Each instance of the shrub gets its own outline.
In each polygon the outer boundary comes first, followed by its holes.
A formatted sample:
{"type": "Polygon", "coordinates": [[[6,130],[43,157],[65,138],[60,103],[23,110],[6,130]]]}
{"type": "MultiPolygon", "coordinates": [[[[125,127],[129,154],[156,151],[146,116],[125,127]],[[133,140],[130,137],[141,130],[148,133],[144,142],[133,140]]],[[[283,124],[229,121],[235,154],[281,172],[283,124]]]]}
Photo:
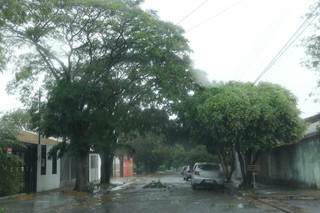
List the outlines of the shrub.
{"type": "MultiPolygon", "coordinates": [[[[14,194],[18,193],[20,190],[22,185],[22,181],[21,181],[23,176],[21,166],[22,168],[22,162],[18,156],[10,154],[0,154],[0,196],[2,196],[14,194]]],[[[0,212],[1,213],[1,209],[0,212]]]]}

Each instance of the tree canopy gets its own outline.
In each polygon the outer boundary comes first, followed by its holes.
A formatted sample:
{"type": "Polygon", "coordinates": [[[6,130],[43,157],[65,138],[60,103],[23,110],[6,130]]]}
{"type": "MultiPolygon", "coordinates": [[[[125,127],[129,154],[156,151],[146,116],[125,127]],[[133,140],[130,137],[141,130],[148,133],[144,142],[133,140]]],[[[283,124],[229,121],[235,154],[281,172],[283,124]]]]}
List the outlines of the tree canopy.
{"type": "Polygon", "coordinates": [[[0,118],[0,152],[2,152],[4,147],[13,146],[17,146],[18,144],[17,140],[17,136],[21,130],[30,130],[30,115],[25,111],[20,109],[15,111],[14,111],[3,114],[0,118]]]}
{"type": "MultiPolygon", "coordinates": [[[[48,136],[60,136],[71,142],[66,148],[79,158],[84,167],[78,169],[84,172],[87,168],[87,155],[90,149],[95,149],[103,154],[111,155],[119,134],[133,124],[137,113],[149,108],[169,109],[173,101],[178,101],[181,96],[185,95],[193,85],[191,77],[191,62],[188,55],[190,51],[187,40],[183,37],[183,30],[173,24],[161,21],[154,13],[145,12],[138,6],[141,1],[121,0],[100,1],[96,0],[86,1],[77,0],[67,1],[14,0],[5,2],[0,8],[0,36],[5,52],[4,57],[7,63],[15,63],[15,79],[9,84],[9,90],[13,92],[19,92],[24,103],[32,106],[31,110],[41,124],[40,132],[48,136]],[[37,81],[42,83],[43,96],[44,103],[40,104],[29,98],[36,92],[37,81]],[[12,58],[9,54],[17,54],[19,58],[12,58]]],[[[77,181],[76,189],[85,190],[87,176],[85,172],[76,179],[85,179],[77,181]]]]}
{"type": "Polygon", "coordinates": [[[255,163],[258,157],[261,152],[286,143],[294,143],[302,136],[304,129],[304,125],[302,121],[299,117],[299,111],[296,106],[296,99],[289,91],[277,85],[269,83],[261,83],[256,86],[250,83],[229,82],[225,84],[221,84],[204,90],[191,99],[195,100],[193,109],[187,111],[187,115],[196,125],[191,125],[196,133],[205,136],[201,142],[207,145],[208,149],[219,154],[219,155],[227,175],[231,175],[228,166],[234,162],[234,151],[238,153],[241,168],[244,179],[249,181],[249,186],[251,180],[246,179],[251,175],[247,175],[247,165],[255,163]]]}

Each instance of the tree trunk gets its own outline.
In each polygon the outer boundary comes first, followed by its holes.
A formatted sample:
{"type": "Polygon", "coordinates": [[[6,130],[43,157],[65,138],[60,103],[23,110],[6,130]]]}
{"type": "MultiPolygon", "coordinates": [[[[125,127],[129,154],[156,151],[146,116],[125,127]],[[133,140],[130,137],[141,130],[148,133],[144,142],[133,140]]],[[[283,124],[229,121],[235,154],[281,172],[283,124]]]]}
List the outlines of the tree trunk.
{"type": "Polygon", "coordinates": [[[246,159],[244,157],[242,152],[241,151],[239,143],[238,142],[235,146],[235,150],[237,154],[240,166],[241,173],[242,177],[242,183],[240,185],[241,188],[248,188],[247,170],[246,159]]]}
{"type": "Polygon", "coordinates": [[[101,178],[100,182],[103,184],[109,184],[111,178],[112,172],[113,154],[108,154],[102,153],[101,155],[100,153],[101,161],[101,178]]]}
{"type": "Polygon", "coordinates": [[[248,171],[248,165],[254,163],[253,154],[252,150],[246,150],[248,151],[244,154],[239,151],[237,151],[239,159],[241,170],[243,181],[241,184],[241,188],[253,188],[253,175],[252,171],[248,171]]]}
{"type": "Polygon", "coordinates": [[[218,156],[223,169],[227,182],[230,182],[233,173],[235,169],[235,166],[234,149],[230,150],[232,151],[227,152],[224,150],[220,150],[220,154],[219,152],[218,156]],[[226,154],[221,154],[221,153],[225,153],[226,154]]]}
{"type": "Polygon", "coordinates": [[[74,190],[77,191],[87,192],[89,190],[88,185],[89,187],[89,158],[88,154],[84,154],[82,155],[78,155],[80,156],[76,157],[77,162],[76,169],[76,181],[74,190]]]}
{"type": "Polygon", "coordinates": [[[224,174],[228,181],[229,177],[231,178],[229,173],[228,164],[227,164],[225,159],[223,155],[219,153],[218,156],[223,169],[224,174]]]}
{"type": "Polygon", "coordinates": [[[124,157],[122,156],[118,157],[120,158],[120,177],[123,177],[124,175],[124,170],[123,172],[124,168],[123,166],[124,164],[124,157]]]}
{"type": "Polygon", "coordinates": [[[232,152],[232,156],[230,162],[230,167],[229,176],[225,177],[227,178],[227,182],[230,182],[233,174],[234,172],[236,167],[234,166],[236,165],[235,162],[235,154],[234,149],[232,152]]]}

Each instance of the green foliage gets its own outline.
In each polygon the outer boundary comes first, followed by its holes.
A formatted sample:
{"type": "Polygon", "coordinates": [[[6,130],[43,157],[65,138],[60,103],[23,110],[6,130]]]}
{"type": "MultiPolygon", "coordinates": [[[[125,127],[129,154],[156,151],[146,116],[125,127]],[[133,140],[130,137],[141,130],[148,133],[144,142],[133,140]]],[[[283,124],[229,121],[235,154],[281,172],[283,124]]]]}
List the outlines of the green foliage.
{"type": "Polygon", "coordinates": [[[163,141],[163,137],[153,134],[151,134],[150,133],[143,136],[132,138],[129,142],[128,140],[128,144],[130,144],[134,150],[134,160],[137,166],[137,171],[138,173],[145,172],[149,173],[156,172],[159,168],[161,165],[165,164],[167,159],[169,159],[169,148],[165,145],[163,141]]]}
{"type": "Polygon", "coordinates": [[[23,181],[22,180],[23,176],[22,171],[22,161],[17,156],[10,154],[0,154],[0,196],[15,194],[21,191],[23,181]]]}
{"type": "Polygon", "coordinates": [[[213,155],[208,152],[205,146],[201,145],[199,145],[189,151],[189,154],[188,159],[189,165],[192,165],[197,162],[217,162],[217,158],[213,155]]]}
{"type": "Polygon", "coordinates": [[[28,126],[29,116],[24,110],[18,110],[13,112],[4,114],[0,119],[0,196],[8,195],[18,193],[21,189],[22,185],[22,163],[19,157],[12,154],[6,154],[4,149],[8,147],[19,147],[23,146],[17,141],[17,136],[19,132],[28,126]]]}
{"type": "Polygon", "coordinates": [[[133,154],[135,163],[137,166],[137,172],[140,173],[144,172],[151,173],[159,170],[163,170],[173,168],[178,168],[184,165],[192,165],[197,162],[212,162],[217,160],[212,154],[208,153],[206,147],[202,145],[198,145],[194,147],[186,149],[185,147],[179,144],[172,145],[168,145],[165,138],[161,136],[152,133],[148,133],[142,136],[137,136],[128,140],[127,143],[134,150],[133,154]]]}
{"type": "MultiPolygon", "coordinates": [[[[19,92],[24,99],[33,91],[34,82],[41,76],[45,76],[43,88],[49,91],[44,99],[48,100],[48,104],[44,104],[42,112],[46,115],[42,119],[34,113],[37,121],[42,120],[42,131],[48,135],[64,136],[70,139],[79,136],[79,132],[91,136],[84,141],[88,142],[85,149],[103,138],[108,137],[109,141],[114,141],[116,137],[112,134],[120,129],[132,119],[129,114],[134,113],[136,109],[142,106],[148,108],[161,105],[163,107],[170,105],[172,99],[178,99],[180,94],[185,94],[191,84],[189,50],[187,40],[183,37],[181,28],[159,20],[157,16],[143,11],[137,6],[142,1],[100,1],[96,0],[88,1],[25,1],[8,2],[1,8],[0,12],[7,15],[2,16],[1,34],[5,36],[4,42],[7,46],[8,51],[13,53],[16,47],[27,45],[29,51],[19,57],[21,66],[17,67],[16,78],[10,85],[11,90],[19,92]],[[62,52],[57,50],[56,45],[64,47],[62,52]],[[89,126],[99,134],[91,135],[92,131],[89,126]],[[75,125],[80,128],[74,130],[75,125]]],[[[37,104],[33,102],[34,108],[33,112],[37,112],[37,104]]],[[[29,104],[33,100],[23,100],[29,104]]]]}
{"type": "Polygon", "coordinates": [[[23,0],[8,2],[0,8],[0,14],[6,14],[1,17],[0,34],[8,52],[15,53],[16,49],[24,48],[27,52],[20,55],[15,78],[8,88],[13,92],[19,92],[25,104],[31,105],[34,124],[40,125],[40,132],[48,136],[56,136],[63,137],[70,141],[67,151],[76,156],[85,158],[91,148],[99,152],[109,154],[114,152],[119,135],[134,128],[140,128],[136,125],[136,114],[144,109],[160,108],[169,110],[173,101],[178,100],[193,86],[190,72],[191,68],[191,62],[188,55],[190,51],[187,40],[183,37],[183,30],[173,24],[161,21],[155,14],[146,12],[138,7],[140,0],[120,0],[104,1],[96,0],[84,1],[80,0],[66,1],[58,1],[23,0]],[[42,87],[45,91],[45,103],[41,104],[39,112],[37,101],[32,100],[32,96],[27,94],[35,93],[34,82],[44,78],[42,87]]]}
{"type": "Polygon", "coordinates": [[[250,149],[255,151],[264,150],[287,143],[291,143],[295,142],[301,137],[304,130],[304,126],[302,121],[299,117],[299,111],[296,106],[296,101],[293,95],[288,91],[276,85],[267,83],[261,83],[257,86],[250,84],[234,83],[230,83],[217,88],[209,89],[206,93],[207,98],[202,105],[198,107],[199,116],[208,127],[211,132],[212,137],[216,143],[228,144],[240,144],[241,150],[245,151],[250,149]]]}
{"type": "Polygon", "coordinates": [[[23,110],[18,110],[5,114],[0,117],[0,154],[3,153],[3,148],[7,147],[8,146],[19,146],[21,145],[17,142],[17,138],[18,133],[22,130],[28,129],[30,117],[28,113],[23,110]]]}
{"type": "Polygon", "coordinates": [[[208,152],[206,147],[203,145],[198,145],[194,147],[187,149],[182,146],[182,145],[178,144],[176,145],[170,149],[170,166],[175,167],[173,168],[178,168],[185,165],[192,165],[196,163],[197,162],[216,162],[217,160],[214,156],[208,152]]]}
{"type": "Polygon", "coordinates": [[[109,84],[109,92],[113,91],[117,93],[123,89],[123,85],[130,86],[130,91],[123,91],[132,95],[138,91],[145,94],[143,98],[162,100],[161,94],[171,95],[171,96],[185,92],[184,87],[180,87],[180,83],[187,83],[190,78],[189,68],[190,62],[188,56],[189,48],[180,28],[169,23],[163,22],[154,15],[144,12],[136,6],[141,1],[69,1],[61,3],[60,1],[28,1],[24,0],[16,4],[8,3],[7,7],[3,7],[1,12],[11,11],[11,15],[3,16],[3,26],[1,32],[7,38],[2,42],[8,45],[7,50],[13,52],[18,45],[28,45],[29,52],[21,56],[20,62],[21,66],[17,67],[17,77],[10,88],[20,92],[32,90],[33,82],[39,75],[46,74],[45,80],[48,84],[65,77],[72,81],[79,79],[87,78],[83,84],[87,83],[94,79],[94,84],[98,84],[102,81],[114,79],[113,83],[109,84]],[[66,52],[56,51],[56,44],[65,47],[66,52]],[[61,60],[67,55],[67,63],[61,60]],[[150,96],[150,91],[159,94],[150,96]],[[20,21],[16,21],[16,17],[22,17],[20,21]],[[123,79],[123,83],[118,81],[123,79]]]}
{"type": "Polygon", "coordinates": [[[246,165],[255,163],[260,154],[268,149],[288,143],[292,143],[297,142],[304,132],[305,126],[303,122],[299,117],[299,111],[296,106],[296,99],[290,92],[277,85],[268,83],[261,83],[256,86],[249,83],[230,82],[225,84],[218,84],[210,88],[197,90],[194,96],[187,98],[180,107],[180,118],[185,127],[191,131],[199,143],[205,144],[209,152],[217,154],[228,178],[231,176],[234,166],[234,151],[238,152],[239,159],[244,177],[247,177],[246,170],[246,165]]]}
{"type": "Polygon", "coordinates": [[[189,163],[188,160],[188,153],[182,145],[178,144],[175,144],[170,150],[170,157],[169,162],[170,160],[170,166],[168,167],[172,167],[177,168],[181,166],[185,165],[189,163]]]}

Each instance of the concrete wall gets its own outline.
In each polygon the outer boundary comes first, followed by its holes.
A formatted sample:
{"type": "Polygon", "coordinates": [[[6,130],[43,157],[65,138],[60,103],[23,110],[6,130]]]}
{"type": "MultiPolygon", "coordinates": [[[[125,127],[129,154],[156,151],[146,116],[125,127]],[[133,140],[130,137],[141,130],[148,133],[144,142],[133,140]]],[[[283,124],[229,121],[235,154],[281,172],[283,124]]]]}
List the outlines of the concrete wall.
{"type": "Polygon", "coordinates": [[[124,157],[123,168],[123,176],[125,177],[129,177],[133,176],[133,158],[128,156],[126,156],[124,157]]]}
{"type": "MultiPolygon", "coordinates": [[[[76,163],[77,163],[75,159],[69,156],[63,156],[61,160],[60,173],[60,187],[67,187],[74,186],[76,177],[76,163]]],[[[94,153],[90,153],[92,154],[89,154],[89,182],[99,183],[101,176],[100,172],[101,164],[101,159],[99,155],[94,153]],[[91,162],[94,160],[96,162],[91,162]]]]}
{"type": "Polygon", "coordinates": [[[113,162],[113,174],[112,172],[113,177],[120,177],[120,158],[118,157],[114,157],[113,162]]]}
{"type": "Polygon", "coordinates": [[[277,148],[268,153],[264,154],[259,160],[258,164],[260,165],[261,170],[259,174],[258,179],[263,182],[287,184],[293,186],[307,186],[311,187],[320,188],[320,143],[319,136],[315,135],[307,138],[296,144],[292,145],[284,146],[277,148]]]}
{"type": "Polygon", "coordinates": [[[47,151],[46,160],[46,173],[45,175],[41,175],[41,145],[38,145],[38,149],[37,168],[37,192],[39,192],[49,190],[56,189],[60,187],[60,159],[57,159],[57,172],[56,174],[52,174],[52,160],[48,158],[50,149],[54,146],[52,145],[45,145],[47,146],[46,153],[47,151]]]}
{"type": "Polygon", "coordinates": [[[63,187],[74,186],[75,182],[76,174],[76,163],[75,159],[69,156],[65,155],[60,160],[60,187],[63,187]]]}

